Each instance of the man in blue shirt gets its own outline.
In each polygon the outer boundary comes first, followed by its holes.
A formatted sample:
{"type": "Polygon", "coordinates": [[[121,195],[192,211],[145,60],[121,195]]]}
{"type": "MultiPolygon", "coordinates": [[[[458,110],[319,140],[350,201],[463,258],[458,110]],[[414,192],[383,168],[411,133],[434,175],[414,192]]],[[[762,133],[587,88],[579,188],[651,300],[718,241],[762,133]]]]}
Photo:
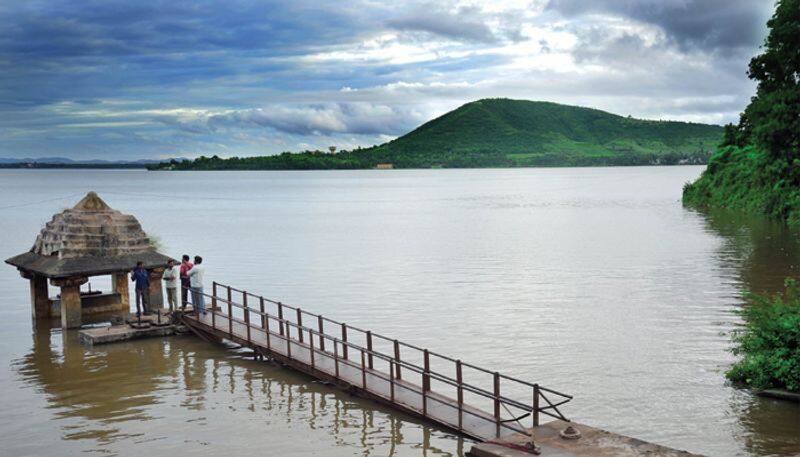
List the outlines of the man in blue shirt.
{"type": "Polygon", "coordinates": [[[137,316],[141,316],[142,307],[144,310],[144,314],[150,314],[149,305],[149,288],[150,276],[148,271],[143,267],[143,262],[139,261],[132,273],[131,281],[135,283],[135,292],[137,312],[137,316]]]}

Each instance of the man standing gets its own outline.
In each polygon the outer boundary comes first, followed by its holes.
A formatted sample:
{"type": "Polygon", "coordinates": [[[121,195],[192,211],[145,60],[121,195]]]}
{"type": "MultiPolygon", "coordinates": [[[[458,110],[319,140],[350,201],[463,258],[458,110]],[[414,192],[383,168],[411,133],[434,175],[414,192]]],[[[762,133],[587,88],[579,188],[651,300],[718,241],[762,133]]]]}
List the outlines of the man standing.
{"type": "Polygon", "coordinates": [[[170,311],[177,310],[178,288],[180,273],[179,267],[177,267],[174,260],[170,259],[166,268],[163,274],[163,278],[166,289],[166,293],[170,311]]]}
{"type": "Polygon", "coordinates": [[[202,264],[202,257],[198,256],[194,256],[194,266],[187,272],[190,280],[190,286],[192,293],[192,303],[195,313],[199,315],[201,312],[204,316],[206,314],[203,293],[203,281],[204,267],[202,264]]]}
{"type": "Polygon", "coordinates": [[[180,266],[181,297],[182,301],[180,302],[182,303],[181,308],[184,309],[188,303],[188,296],[190,285],[190,281],[188,273],[193,267],[193,265],[190,259],[189,255],[185,254],[182,257],[182,262],[180,266]]]}
{"type": "Polygon", "coordinates": [[[150,282],[149,272],[143,267],[143,262],[139,261],[132,273],[131,281],[135,283],[135,295],[137,311],[137,316],[141,316],[142,310],[144,311],[144,314],[150,314],[149,305],[149,280],[150,282]]]}

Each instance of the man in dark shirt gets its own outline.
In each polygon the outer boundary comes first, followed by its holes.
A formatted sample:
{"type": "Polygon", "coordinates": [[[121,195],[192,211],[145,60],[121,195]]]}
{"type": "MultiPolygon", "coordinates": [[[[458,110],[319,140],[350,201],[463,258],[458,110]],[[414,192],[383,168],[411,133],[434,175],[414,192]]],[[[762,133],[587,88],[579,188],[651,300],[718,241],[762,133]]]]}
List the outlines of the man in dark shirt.
{"type": "Polygon", "coordinates": [[[131,281],[135,283],[135,292],[137,312],[137,316],[140,316],[143,308],[145,314],[150,314],[149,303],[149,288],[150,276],[148,271],[143,267],[143,262],[139,261],[132,273],[131,281]]]}

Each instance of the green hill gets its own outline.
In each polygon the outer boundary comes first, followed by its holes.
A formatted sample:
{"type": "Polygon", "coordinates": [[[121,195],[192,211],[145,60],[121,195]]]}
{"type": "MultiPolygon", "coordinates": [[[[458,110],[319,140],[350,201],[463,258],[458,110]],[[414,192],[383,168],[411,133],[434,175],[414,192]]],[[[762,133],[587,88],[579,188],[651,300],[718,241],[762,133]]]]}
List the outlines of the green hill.
{"type": "Polygon", "coordinates": [[[392,156],[417,156],[421,154],[435,156],[458,154],[500,154],[511,160],[511,165],[551,165],[625,163],[648,163],[659,156],[672,155],[683,158],[705,158],[721,139],[723,128],[719,126],[679,122],[649,121],[623,117],[599,110],[553,103],[503,99],[485,99],[470,103],[424,124],[415,130],[378,148],[387,150],[392,156]]]}
{"type": "Polygon", "coordinates": [[[225,159],[202,158],[190,163],[172,164],[172,168],[211,169],[246,169],[371,168],[380,163],[389,163],[398,168],[621,165],[704,163],[722,137],[723,130],[721,126],[671,121],[650,121],[621,116],[595,109],[544,102],[503,99],[484,99],[469,103],[426,123],[409,133],[389,142],[372,148],[343,151],[334,155],[314,150],[296,154],[286,153],[275,156],[225,159]]]}

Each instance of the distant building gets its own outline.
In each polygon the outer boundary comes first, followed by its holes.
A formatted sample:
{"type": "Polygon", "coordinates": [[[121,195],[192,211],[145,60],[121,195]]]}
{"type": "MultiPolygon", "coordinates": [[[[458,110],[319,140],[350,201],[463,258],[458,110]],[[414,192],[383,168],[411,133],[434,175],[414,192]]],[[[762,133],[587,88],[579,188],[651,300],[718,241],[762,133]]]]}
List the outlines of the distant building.
{"type": "Polygon", "coordinates": [[[381,163],[376,165],[375,169],[394,169],[393,164],[389,163],[381,163]]]}
{"type": "Polygon", "coordinates": [[[329,146],[329,148],[328,148],[331,154],[335,154],[337,149],[336,146],[329,146]]]}

